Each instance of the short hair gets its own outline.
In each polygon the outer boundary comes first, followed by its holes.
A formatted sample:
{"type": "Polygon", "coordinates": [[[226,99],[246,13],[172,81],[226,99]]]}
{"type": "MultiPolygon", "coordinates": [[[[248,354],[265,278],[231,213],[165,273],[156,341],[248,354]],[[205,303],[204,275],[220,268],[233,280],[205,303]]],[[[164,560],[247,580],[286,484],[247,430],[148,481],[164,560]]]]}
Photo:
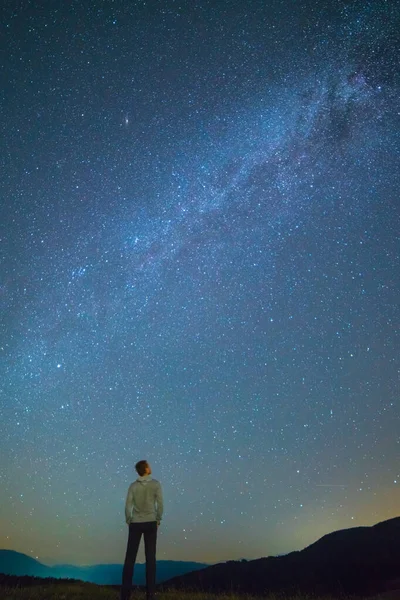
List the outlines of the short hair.
{"type": "Polygon", "coordinates": [[[139,476],[144,476],[146,471],[147,466],[148,468],[148,464],[147,460],[140,460],[140,461],[136,463],[135,468],[139,476]]]}

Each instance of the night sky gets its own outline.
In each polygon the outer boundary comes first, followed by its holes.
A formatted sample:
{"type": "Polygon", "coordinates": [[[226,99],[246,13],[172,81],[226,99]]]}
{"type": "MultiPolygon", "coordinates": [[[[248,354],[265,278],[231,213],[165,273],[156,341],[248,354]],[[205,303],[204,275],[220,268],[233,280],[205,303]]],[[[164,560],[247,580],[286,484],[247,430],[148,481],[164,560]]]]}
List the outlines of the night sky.
{"type": "Polygon", "coordinates": [[[127,536],[123,505],[137,459],[148,459],[165,493],[165,513],[158,540],[158,558],[209,562],[265,556],[300,549],[332,530],[370,524],[399,515],[400,501],[400,305],[400,3],[396,1],[241,0],[7,1],[1,10],[0,202],[0,434],[0,548],[14,549],[49,563],[89,564],[124,561],[127,536]]]}

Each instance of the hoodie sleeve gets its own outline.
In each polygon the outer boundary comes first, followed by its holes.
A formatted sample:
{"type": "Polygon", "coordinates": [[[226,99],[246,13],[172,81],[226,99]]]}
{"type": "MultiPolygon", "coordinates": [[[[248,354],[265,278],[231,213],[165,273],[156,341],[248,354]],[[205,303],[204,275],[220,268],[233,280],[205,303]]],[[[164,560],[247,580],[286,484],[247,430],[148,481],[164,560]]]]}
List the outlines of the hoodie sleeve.
{"type": "Polygon", "coordinates": [[[127,524],[129,524],[132,516],[133,508],[133,484],[129,487],[125,505],[125,519],[127,524]]]}
{"type": "Polygon", "coordinates": [[[156,506],[156,519],[159,524],[161,520],[163,513],[163,498],[161,485],[158,481],[158,484],[156,490],[155,500],[156,506]]]}

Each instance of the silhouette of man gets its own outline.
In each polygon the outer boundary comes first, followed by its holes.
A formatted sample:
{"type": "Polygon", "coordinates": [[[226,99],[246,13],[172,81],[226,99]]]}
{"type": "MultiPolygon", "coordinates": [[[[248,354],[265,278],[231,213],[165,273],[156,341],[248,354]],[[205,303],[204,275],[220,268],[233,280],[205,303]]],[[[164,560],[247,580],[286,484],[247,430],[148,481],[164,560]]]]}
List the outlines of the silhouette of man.
{"type": "Polygon", "coordinates": [[[147,600],[153,600],[155,595],[156,569],[156,550],[157,530],[160,524],[163,512],[163,502],[162,491],[160,483],[151,477],[152,472],[150,464],[144,459],[134,465],[139,477],[129,486],[125,507],[125,514],[126,522],[129,526],[129,535],[122,577],[121,600],[129,600],[131,591],[134,566],[142,534],[144,538],[146,565],[146,592],[147,600]]]}

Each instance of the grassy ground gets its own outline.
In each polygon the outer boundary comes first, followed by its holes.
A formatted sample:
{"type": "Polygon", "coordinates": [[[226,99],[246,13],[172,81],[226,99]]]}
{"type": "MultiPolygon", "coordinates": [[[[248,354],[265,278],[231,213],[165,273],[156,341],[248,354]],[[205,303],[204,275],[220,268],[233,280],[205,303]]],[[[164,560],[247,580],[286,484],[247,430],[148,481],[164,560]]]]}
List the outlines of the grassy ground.
{"type": "MultiPolygon", "coordinates": [[[[24,587],[11,588],[4,587],[0,588],[0,594],[1,600],[118,600],[120,594],[113,589],[88,583],[66,583],[64,584],[52,584],[24,587]]],[[[258,597],[231,595],[219,595],[196,592],[171,592],[157,594],[157,600],[282,600],[282,596],[278,596],[273,594],[265,597],[258,597]]],[[[332,597],[328,597],[317,599],[313,596],[301,595],[289,597],[285,597],[285,600],[344,600],[344,598],[332,597]]],[[[400,600],[400,594],[397,592],[393,594],[378,596],[371,600],[400,600]]],[[[145,600],[145,594],[142,592],[136,592],[132,594],[132,600],[145,600]]]]}
{"type": "MultiPolygon", "coordinates": [[[[1,600],[115,600],[119,599],[119,592],[112,589],[91,584],[68,584],[49,584],[45,585],[14,588],[0,588],[1,600]]],[[[178,592],[168,592],[157,594],[157,600],[261,600],[250,596],[220,595],[201,593],[187,593],[178,592]]],[[[142,591],[137,593],[132,593],[132,600],[145,600],[145,595],[142,591]]],[[[315,600],[315,598],[304,596],[297,596],[285,600],[315,600]]],[[[263,600],[282,600],[273,594],[262,599],[263,600]]],[[[323,600],[337,600],[331,598],[323,600]]]]}

